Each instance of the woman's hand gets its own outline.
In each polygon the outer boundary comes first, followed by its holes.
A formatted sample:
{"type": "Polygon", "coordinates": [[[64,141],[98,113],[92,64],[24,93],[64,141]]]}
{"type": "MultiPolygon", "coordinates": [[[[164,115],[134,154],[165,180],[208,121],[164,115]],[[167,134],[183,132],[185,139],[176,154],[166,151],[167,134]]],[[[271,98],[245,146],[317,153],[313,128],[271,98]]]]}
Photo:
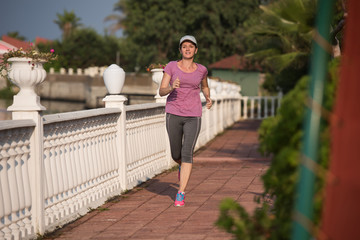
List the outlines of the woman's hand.
{"type": "Polygon", "coordinates": [[[207,109],[210,109],[212,106],[212,101],[210,97],[210,91],[207,80],[207,76],[206,76],[202,79],[201,83],[202,91],[205,97],[206,101],[206,105],[207,109]]]}
{"type": "Polygon", "coordinates": [[[180,88],[180,81],[178,77],[174,80],[174,81],[172,85],[172,87],[173,89],[180,88]]]}
{"type": "Polygon", "coordinates": [[[212,106],[212,101],[210,97],[206,97],[206,105],[207,109],[210,109],[212,106]]]}

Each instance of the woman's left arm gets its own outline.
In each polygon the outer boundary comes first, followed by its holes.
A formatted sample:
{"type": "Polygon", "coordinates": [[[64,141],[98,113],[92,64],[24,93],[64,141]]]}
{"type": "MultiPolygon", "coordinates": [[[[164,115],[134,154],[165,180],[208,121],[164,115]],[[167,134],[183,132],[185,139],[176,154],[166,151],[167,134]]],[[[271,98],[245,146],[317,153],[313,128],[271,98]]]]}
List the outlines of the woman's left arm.
{"type": "Polygon", "coordinates": [[[210,97],[210,91],[207,80],[207,75],[202,79],[201,84],[202,91],[206,99],[206,105],[207,109],[210,109],[212,105],[212,101],[210,97]]]}

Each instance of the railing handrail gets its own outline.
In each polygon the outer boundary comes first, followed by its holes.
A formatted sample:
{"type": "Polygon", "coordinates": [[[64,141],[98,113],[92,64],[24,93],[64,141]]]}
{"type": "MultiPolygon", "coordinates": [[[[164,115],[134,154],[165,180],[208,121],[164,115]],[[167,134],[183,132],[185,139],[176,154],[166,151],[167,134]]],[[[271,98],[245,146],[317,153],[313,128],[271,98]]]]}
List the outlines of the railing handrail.
{"type": "Polygon", "coordinates": [[[85,118],[89,118],[91,117],[109,114],[115,113],[119,113],[122,111],[118,109],[107,108],[109,109],[103,108],[97,108],[99,109],[83,110],[71,112],[61,113],[45,115],[43,117],[43,123],[46,124],[54,123],[58,122],[67,121],[85,118]]]}
{"type": "Polygon", "coordinates": [[[35,126],[35,122],[33,120],[27,119],[23,119],[25,120],[6,120],[0,121],[0,131],[2,130],[6,130],[19,128],[26,127],[33,127],[35,126]]]}

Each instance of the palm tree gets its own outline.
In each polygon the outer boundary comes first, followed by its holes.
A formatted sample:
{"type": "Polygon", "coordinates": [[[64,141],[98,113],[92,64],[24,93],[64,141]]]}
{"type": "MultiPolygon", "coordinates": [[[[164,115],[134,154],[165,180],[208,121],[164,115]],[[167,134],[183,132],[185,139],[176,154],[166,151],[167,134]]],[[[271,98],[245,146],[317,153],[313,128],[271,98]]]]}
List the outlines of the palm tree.
{"type": "Polygon", "coordinates": [[[112,14],[108,16],[103,20],[108,21],[113,21],[115,22],[110,25],[108,30],[111,35],[114,35],[116,31],[121,30],[119,29],[124,29],[124,25],[123,22],[125,18],[126,14],[125,13],[126,8],[124,6],[125,3],[122,1],[118,1],[114,6],[114,11],[118,11],[121,13],[119,14],[112,14]]]}
{"type": "Polygon", "coordinates": [[[82,25],[81,22],[80,24],[81,19],[77,17],[73,11],[68,12],[67,10],[64,10],[64,13],[62,14],[57,13],[57,20],[54,20],[54,23],[56,23],[62,31],[63,33],[63,39],[65,39],[70,36],[75,29],[82,25]]]}
{"type": "Polygon", "coordinates": [[[261,6],[263,12],[256,24],[251,26],[247,32],[251,39],[255,39],[255,43],[253,47],[253,52],[247,55],[256,60],[261,62],[265,69],[274,74],[275,78],[275,84],[281,88],[285,92],[293,88],[299,78],[303,75],[307,73],[308,61],[311,51],[311,44],[314,31],[315,14],[317,1],[311,0],[280,0],[265,6],[261,6]],[[294,77],[289,80],[289,75],[294,77]],[[288,74],[290,72],[297,74],[288,74]]]}
{"type": "MultiPolygon", "coordinates": [[[[253,44],[253,52],[247,55],[256,60],[261,62],[266,69],[273,74],[273,79],[275,79],[275,85],[279,86],[285,93],[293,88],[302,75],[307,75],[313,37],[317,34],[314,28],[317,4],[317,0],[279,0],[267,5],[261,6],[263,13],[255,24],[252,24],[247,33],[251,39],[255,39],[255,44],[253,44]]],[[[336,10],[341,18],[333,29],[332,36],[334,45],[338,44],[335,37],[342,30],[344,23],[345,1],[338,0],[337,5],[340,5],[336,10]]]]}

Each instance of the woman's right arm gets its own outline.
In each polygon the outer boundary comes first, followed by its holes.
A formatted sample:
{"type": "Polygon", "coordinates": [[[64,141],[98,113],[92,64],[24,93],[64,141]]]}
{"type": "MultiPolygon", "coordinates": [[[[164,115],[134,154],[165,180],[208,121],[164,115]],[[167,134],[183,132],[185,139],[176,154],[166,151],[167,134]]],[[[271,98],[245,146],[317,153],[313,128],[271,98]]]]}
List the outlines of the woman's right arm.
{"type": "Polygon", "coordinates": [[[170,86],[170,82],[171,76],[170,75],[164,72],[160,87],[159,91],[159,95],[162,96],[164,96],[170,93],[173,89],[171,85],[170,86]]]}
{"type": "Polygon", "coordinates": [[[173,82],[173,85],[170,85],[170,82],[171,76],[165,72],[164,72],[162,80],[159,91],[159,95],[161,96],[165,96],[170,93],[176,88],[179,88],[180,86],[180,82],[178,78],[173,82]]]}

